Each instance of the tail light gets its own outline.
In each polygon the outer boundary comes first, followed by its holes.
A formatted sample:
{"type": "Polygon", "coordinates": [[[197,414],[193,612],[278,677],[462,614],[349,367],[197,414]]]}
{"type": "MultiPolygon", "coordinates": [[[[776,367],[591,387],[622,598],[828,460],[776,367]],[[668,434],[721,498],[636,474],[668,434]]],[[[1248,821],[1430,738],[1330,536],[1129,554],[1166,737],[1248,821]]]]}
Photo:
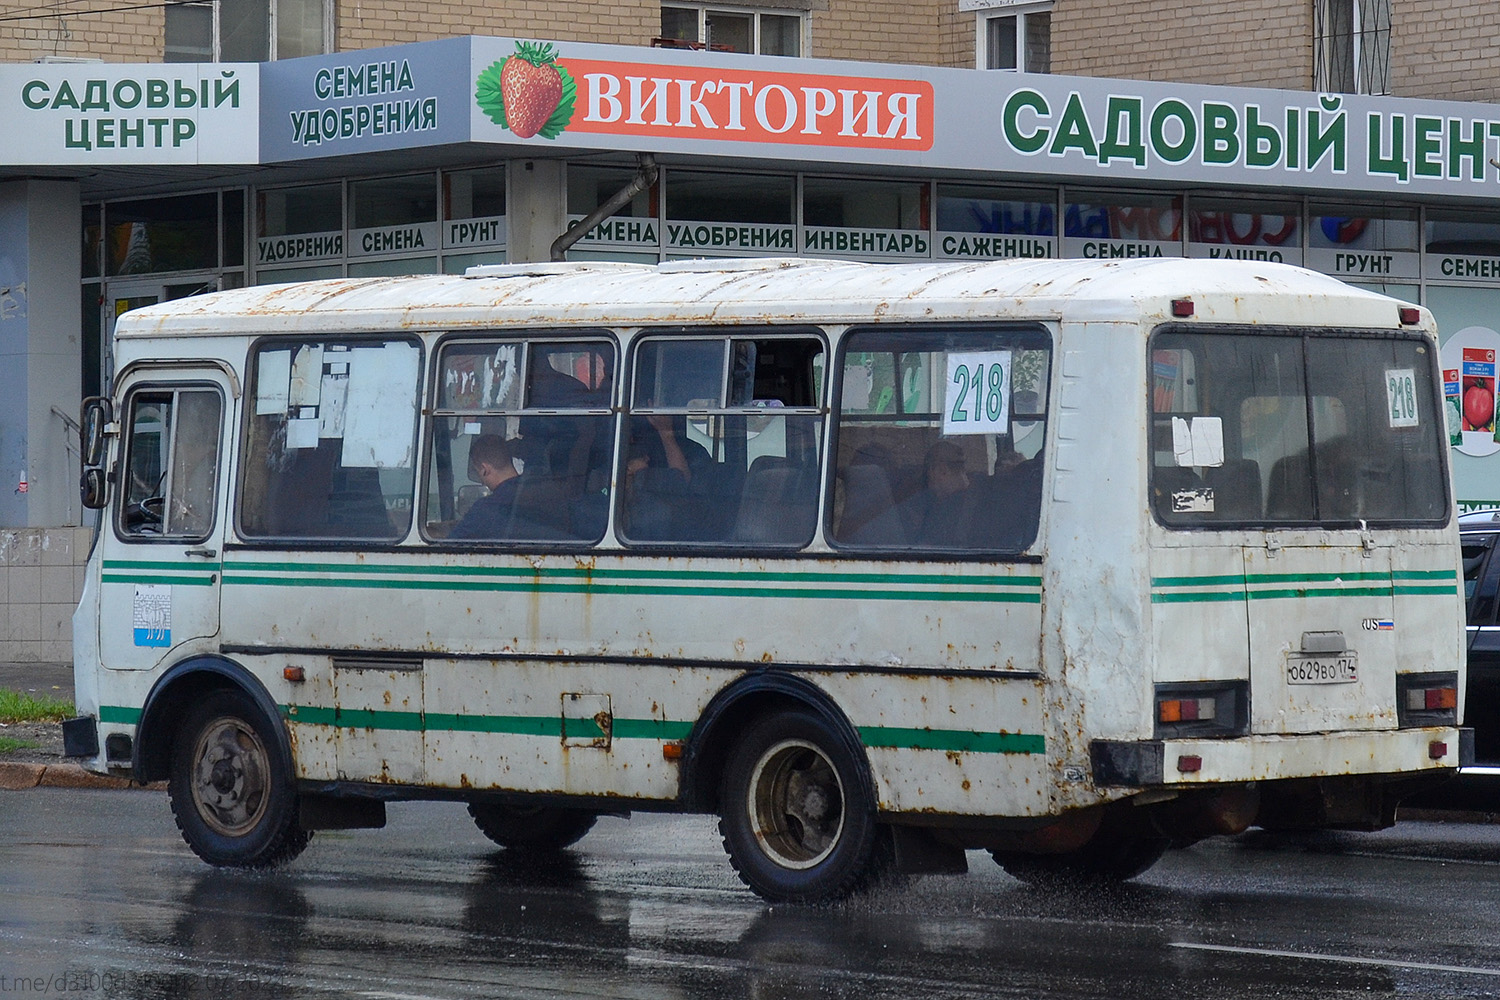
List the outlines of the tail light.
{"type": "Polygon", "coordinates": [[[1402,673],[1397,675],[1397,713],[1399,727],[1450,726],[1457,724],[1457,672],[1431,672],[1427,673],[1402,673]]]}
{"type": "Polygon", "coordinates": [[[1156,685],[1154,735],[1159,739],[1190,737],[1239,736],[1248,732],[1248,707],[1247,686],[1245,682],[1182,682],[1156,685]]]}

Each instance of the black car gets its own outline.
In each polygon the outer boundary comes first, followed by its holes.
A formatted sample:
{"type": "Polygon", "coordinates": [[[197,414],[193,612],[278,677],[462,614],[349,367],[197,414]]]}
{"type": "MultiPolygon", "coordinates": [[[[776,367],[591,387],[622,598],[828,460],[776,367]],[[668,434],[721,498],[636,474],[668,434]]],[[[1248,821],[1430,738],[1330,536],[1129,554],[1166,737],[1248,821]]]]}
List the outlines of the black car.
{"type": "Polygon", "coordinates": [[[1468,680],[1464,724],[1475,730],[1475,773],[1482,774],[1490,767],[1500,776],[1500,620],[1496,617],[1500,606],[1500,543],[1500,510],[1488,510],[1461,516],[1460,524],[1467,611],[1468,680]]]}

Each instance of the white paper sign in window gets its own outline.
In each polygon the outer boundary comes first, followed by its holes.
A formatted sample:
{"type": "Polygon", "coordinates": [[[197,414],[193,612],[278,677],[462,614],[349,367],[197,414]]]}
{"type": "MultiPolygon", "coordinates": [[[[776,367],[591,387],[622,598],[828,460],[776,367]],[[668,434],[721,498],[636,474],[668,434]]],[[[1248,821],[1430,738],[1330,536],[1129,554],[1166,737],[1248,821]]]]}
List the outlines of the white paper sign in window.
{"type": "Polygon", "coordinates": [[[350,352],[348,387],[346,393],[342,465],[347,468],[409,468],[412,464],[412,424],[418,380],[418,351],[409,344],[388,344],[378,348],[358,348],[350,352]]]}
{"type": "Polygon", "coordinates": [[[1174,461],[1178,467],[1218,467],[1224,465],[1224,451],[1222,421],[1220,417],[1195,417],[1190,420],[1179,417],[1172,417],[1174,461]]]}
{"type": "Polygon", "coordinates": [[[947,382],[944,406],[943,435],[998,433],[1008,433],[1009,404],[1012,354],[1009,350],[983,352],[952,352],[947,355],[947,382]]]}
{"type": "Polygon", "coordinates": [[[1389,426],[1393,428],[1416,427],[1420,424],[1416,399],[1417,393],[1414,369],[1400,369],[1385,371],[1389,426]]]}

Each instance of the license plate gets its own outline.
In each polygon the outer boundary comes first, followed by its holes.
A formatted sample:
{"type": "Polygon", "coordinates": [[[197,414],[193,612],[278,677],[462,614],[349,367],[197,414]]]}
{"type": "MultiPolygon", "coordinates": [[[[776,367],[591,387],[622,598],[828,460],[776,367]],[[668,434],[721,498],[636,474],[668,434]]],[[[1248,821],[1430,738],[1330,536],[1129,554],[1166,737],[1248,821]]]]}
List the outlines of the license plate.
{"type": "Polygon", "coordinates": [[[1288,684],[1329,684],[1358,682],[1356,653],[1350,653],[1310,656],[1293,654],[1288,656],[1286,667],[1286,679],[1288,684]]]}

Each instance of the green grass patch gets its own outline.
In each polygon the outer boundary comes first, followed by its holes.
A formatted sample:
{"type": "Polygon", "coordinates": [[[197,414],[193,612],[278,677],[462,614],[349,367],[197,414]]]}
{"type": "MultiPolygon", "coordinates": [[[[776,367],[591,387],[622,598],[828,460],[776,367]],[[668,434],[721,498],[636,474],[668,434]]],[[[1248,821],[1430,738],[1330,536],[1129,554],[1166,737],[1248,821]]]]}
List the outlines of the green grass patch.
{"type": "Polygon", "coordinates": [[[70,700],[0,689],[0,722],[7,723],[30,722],[59,722],[75,714],[74,704],[70,700]]]}
{"type": "Polygon", "coordinates": [[[4,754],[23,749],[35,749],[41,745],[33,741],[16,739],[7,737],[0,737],[0,754],[4,754]]]}

